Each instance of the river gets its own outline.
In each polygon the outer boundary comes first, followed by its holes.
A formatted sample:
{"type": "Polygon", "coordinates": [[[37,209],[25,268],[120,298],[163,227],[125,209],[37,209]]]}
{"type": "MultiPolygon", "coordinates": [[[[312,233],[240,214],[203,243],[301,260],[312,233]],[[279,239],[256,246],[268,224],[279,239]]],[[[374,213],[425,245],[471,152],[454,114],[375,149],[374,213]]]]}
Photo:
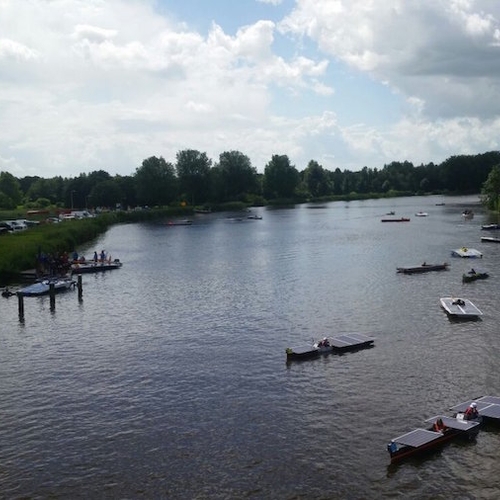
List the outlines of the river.
{"type": "Polygon", "coordinates": [[[77,250],[89,257],[102,249],[123,262],[122,269],[83,277],[83,299],[73,290],[57,296],[53,311],[48,298],[25,298],[25,320],[19,322],[16,297],[0,300],[0,498],[332,499],[401,498],[498,498],[500,491],[500,431],[482,431],[474,443],[453,443],[429,457],[390,467],[386,444],[393,437],[423,425],[422,420],[466,399],[488,394],[500,396],[499,275],[500,245],[480,242],[480,224],[489,222],[476,197],[434,197],[328,203],[315,208],[305,205],[287,209],[253,209],[263,220],[236,220],[219,213],[195,215],[192,226],[170,226],[158,223],[116,225],[95,241],[77,250]],[[284,349],[320,338],[355,331],[376,337],[374,348],[287,364],[284,349]],[[479,322],[450,322],[438,304],[440,296],[468,297],[485,313],[479,322]],[[450,250],[464,246],[480,249],[485,258],[472,264],[491,273],[489,279],[462,285],[461,277],[471,266],[471,260],[451,258],[450,250]],[[409,276],[396,273],[396,267],[423,263],[450,263],[450,270],[409,276]],[[411,222],[384,224],[379,220],[388,212],[411,218],[411,222]],[[474,208],[474,220],[462,220],[463,208],[474,208]],[[426,211],[429,217],[414,217],[417,211],[426,211]]]}

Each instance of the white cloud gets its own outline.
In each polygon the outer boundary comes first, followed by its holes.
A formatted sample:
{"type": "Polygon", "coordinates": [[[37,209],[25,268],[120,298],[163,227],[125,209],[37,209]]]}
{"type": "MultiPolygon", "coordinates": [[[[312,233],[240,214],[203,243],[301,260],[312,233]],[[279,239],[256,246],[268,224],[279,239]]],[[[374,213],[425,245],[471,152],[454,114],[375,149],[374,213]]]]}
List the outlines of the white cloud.
{"type": "MultiPolygon", "coordinates": [[[[223,13],[210,10],[213,21],[205,34],[167,17],[160,0],[33,0],[26,2],[2,0],[0,22],[0,169],[16,168],[15,175],[73,175],[101,168],[112,173],[130,174],[150,155],[161,155],[173,162],[176,152],[187,147],[204,151],[216,161],[222,151],[237,149],[248,155],[260,170],[274,153],[285,154],[302,170],[310,159],[325,160],[325,168],[360,168],[365,165],[380,166],[391,161],[438,162],[453,154],[483,151],[497,147],[500,109],[498,52],[500,48],[500,4],[483,0],[369,0],[297,0],[285,19],[254,19],[244,22],[230,34],[223,29],[223,13]],[[362,92],[372,92],[376,87],[393,90],[379,93],[392,102],[372,104],[362,92]],[[342,101],[347,96],[363,95],[370,105],[342,101]],[[360,87],[349,93],[344,90],[355,80],[360,87]],[[353,119],[350,107],[359,110],[353,119]]],[[[282,2],[267,0],[275,6],[282,2]]]]}

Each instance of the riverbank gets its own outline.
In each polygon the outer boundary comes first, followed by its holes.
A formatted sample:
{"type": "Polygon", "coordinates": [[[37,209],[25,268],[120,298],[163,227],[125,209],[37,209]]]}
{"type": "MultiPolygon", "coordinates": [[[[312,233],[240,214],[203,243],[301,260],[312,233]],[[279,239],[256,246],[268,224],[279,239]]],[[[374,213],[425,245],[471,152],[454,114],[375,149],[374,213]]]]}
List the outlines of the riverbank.
{"type": "Polygon", "coordinates": [[[96,217],[64,221],[60,223],[48,223],[40,224],[27,230],[1,236],[0,255],[0,286],[5,286],[18,279],[21,273],[27,269],[35,269],[37,256],[42,253],[49,255],[59,255],[65,252],[70,253],[83,243],[91,241],[104,232],[113,224],[136,222],[158,219],[174,215],[186,215],[192,213],[192,209],[176,208],[163,209],[107,212],[101,214],[96,217]]]}

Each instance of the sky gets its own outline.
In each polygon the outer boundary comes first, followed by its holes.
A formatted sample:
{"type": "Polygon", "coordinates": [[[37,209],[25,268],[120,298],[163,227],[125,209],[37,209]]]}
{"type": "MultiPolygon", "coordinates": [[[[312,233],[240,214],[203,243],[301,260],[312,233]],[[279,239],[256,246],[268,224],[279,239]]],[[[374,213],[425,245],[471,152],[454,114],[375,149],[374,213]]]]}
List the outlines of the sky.
{"type": "Polygon", "coordinates": [[[393,161],[408,161],[417,165],[441,162],[454,155],[477,154],[500,149],[500,1],[489,0],[0,0],[0,169],[16,176],[72,177],[102,169],[113,175],[133,175],[147,157],[158,156],[175,165],[177,152],[190,148],[205,153],[215,164],[223,152],[237,150],[248,156],[253,166],[261,173],[274,154],[285,155],[300,172],[313,160],[329,170],[380,168],[393,161]]]}

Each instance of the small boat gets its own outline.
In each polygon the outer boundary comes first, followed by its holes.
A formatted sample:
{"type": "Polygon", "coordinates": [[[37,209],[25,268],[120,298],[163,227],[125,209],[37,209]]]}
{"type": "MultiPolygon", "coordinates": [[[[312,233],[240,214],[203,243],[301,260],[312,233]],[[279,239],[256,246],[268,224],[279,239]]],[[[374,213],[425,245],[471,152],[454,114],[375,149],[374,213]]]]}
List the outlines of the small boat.
{"type": "Polygon", "coordinates": [[[319,341],[313,343],[312,346],[303,346],[286,349],[287,360],[297,360],[315,357],[321,354],[332,353],[332,352],[339,353],[356,350],[372,346],[375,339],[360,333],[351,333],[332,338],[328,338],[326,337],[319,341]]]}
{"type": "Polygon", "coordinates": [[[400,436],[393,438],[387,446],[391,459],[391,463],[396,463],[410,457],[433,451],[442,447],[445,443],[458,438],[473,439],[477,436],[480,426],[480,422],[464,420],[461,418],[438,415],[424,421],[429,425],[425,428],[418,428],[400,436]],[[444,425],[437,430],[436,424],[440,421],[444,425]]]}
{"type": "Polygon", "coordinates": [[[461,319],[476,319],[484,313],[478,308],[468,299],[449,297],[444,297],[439,299],[442,307],[450,317],[461,319]]]}
{"type": "Polygon", "coordinates": [[[481,271],[476,271],[475,269],[471,269],[468,273],[464,273],[462,277],[462,282],[466,283],[471,282],[478,280],[486,279],[490,276],[487,272],[481,271]]]}
{"type": "Polygon", "coordinates": [[[391,211],[385,214],[390,216],[392,215],[395,215],[395,211],[391,211]]]}
{"type": "Polygon", "coordinates": [[[474,213],[472,210],[468,209],[467,209],[462,212],[462,217],[467,220],[473,219],[474,215],[474,213]]]}
{"type": "Polygon", "coordinates": [[[209,214],[211,213],[211,209],[209,208],[195,208],[194,211],[194,213],[199,214],[209,214]]]}
{"type": "Polygon", "coordinates": [[[500,230],[500,224],[492,223],[490,224],[486,224],[481,226],[481,230],[500,230]]]}
{"type": "Polygon", "coordinates": [[[487,395],[476,399],[471,399],[460,403],[450,408],[450,411],[454,412],[456,415],[463,414],[473,401],[475,403],[480,417],[483,423],[491,423],[500,424],[500,397],[487,395]]]}
{"type": "Polygon", "coordinates": [[[168,221],[167,225],[170,226],[185,226],[192,225],[192,220],[188,219],[177,219],[179,220],[174,220],[168,221]]]}
{"type": "Polygon", "coordinates": [[[109,260],[101,261],[81,261],[73,262],[71,266],[71,270],[72,274],[77,274],[94,273],[111,270],[122,268],[122,264],[119,259],[114,259],[113,261],[109,260]]]}
{"type": "Polygon", "coordinates": [[[400,217],[402,218],[385,218],[381,219],[381,222],[406,222],[410,221],[410,218],[400,217]]]}
{"type": "Polygon", "coordinates": [[[492,237],[481,237],[481,242],[499,243],[500,243],[500,238],[492,237]]]}
{"type": "Polygon", "coordinates": [[[419,273],[423,273],[431,271],[439,271],[448,269],[448,263],[438,264],[428,264],[424,262],[423,264],[416,266],[402,267],[398,267],[397,270],[398,273],[411,274],[419,273]]]}
{"type": "Polygon", "coordinates": [[[415,213],[415,216],[420,217],[427,217],[428,215],[428,213],[426,212],[420,212],[422,211],[415,213]]]}
{"type": "Polygon", "coordinates": [[[451,251],[451,255],[455,257],[468,258],[482,258],[483,254],[479,251],[472,248],[462,247],[458,249],[456,249],[451,251]]]}
{"type": "Polygon", "coordinates": [[[262,216],[254,214],[250,215],[249,216],[248,214],[247,219],[252,220],[262,220],[262,216]]]}
{"type": "Polygon", "coordinates": [[[23,296],[38,296],[45,295],[49,294],[52,286],[53,286],[55,294],[57,293],[68,290],[76,285],[76,283],[73,279],[64,277],[62,278],[53,278],[42,280],[26,287],[20,289],[17,293],[23,296]]]}

